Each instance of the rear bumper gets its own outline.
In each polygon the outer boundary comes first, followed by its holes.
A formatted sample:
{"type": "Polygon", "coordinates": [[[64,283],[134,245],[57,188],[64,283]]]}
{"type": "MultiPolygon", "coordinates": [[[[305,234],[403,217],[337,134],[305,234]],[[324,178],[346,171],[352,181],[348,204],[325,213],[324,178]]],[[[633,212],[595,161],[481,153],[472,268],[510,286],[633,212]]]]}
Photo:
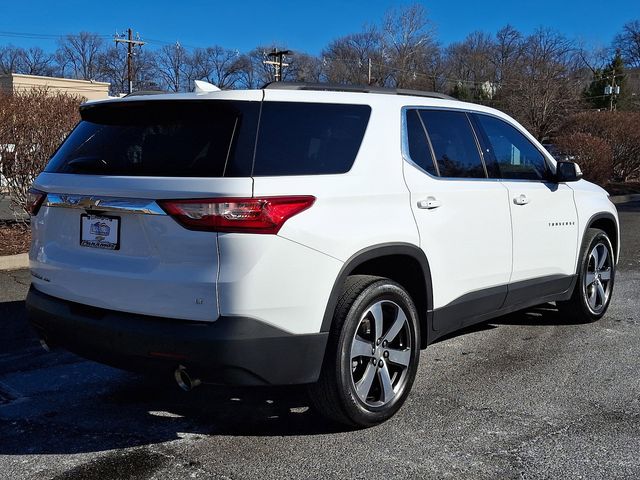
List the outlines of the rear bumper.
{"type": "Polygon", "coordinates": [[[210,382],[233,385],[284,385],[314,383],[318,378],[323,360],[328,333],[293,335],[254,319],[242,317],[222,317],[211,323],[169,319],[126,313],[87,306],[49,296],[31,287],[26,302],[30,323],[41,337],[53,346],[60,346],[86,358],[127,370],[170,375],[178,365],[184,365],[195,376],[210,382]]]}

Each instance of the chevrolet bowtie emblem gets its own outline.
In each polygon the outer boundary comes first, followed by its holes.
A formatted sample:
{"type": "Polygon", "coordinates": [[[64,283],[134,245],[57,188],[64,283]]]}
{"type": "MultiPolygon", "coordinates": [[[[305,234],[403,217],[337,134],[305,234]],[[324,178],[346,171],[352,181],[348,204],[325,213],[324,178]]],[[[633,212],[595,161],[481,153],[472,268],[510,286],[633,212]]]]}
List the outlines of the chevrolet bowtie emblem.
{"type": "Polygon", "coordinates": [[[101,199],[97,199],[90,197],[84,197],[80,199],[79,199],[77,203],[77,205],[85,209],[86,210],[94,209],[100,205],[101,201],[101,199]]]}

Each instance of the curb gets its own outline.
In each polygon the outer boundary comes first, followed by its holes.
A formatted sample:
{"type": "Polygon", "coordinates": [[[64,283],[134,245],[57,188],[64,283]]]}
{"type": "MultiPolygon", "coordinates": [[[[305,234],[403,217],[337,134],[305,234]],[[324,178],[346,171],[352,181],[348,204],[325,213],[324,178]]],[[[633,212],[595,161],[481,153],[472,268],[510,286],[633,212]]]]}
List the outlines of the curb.
{"type": "Polygon", "coordinates": [[[637,201],[640,201],[640,194],[629,194],[627,195],[609,196],[611,202],[615,204],[619,204],[637,201]]]}
{"type": "Polygon", "coordinates": [[[29,267],[29,258],[27,252],[22,254],[13,255],[5,256],[0,256],[0,271],[24,269],[29,267]]]}

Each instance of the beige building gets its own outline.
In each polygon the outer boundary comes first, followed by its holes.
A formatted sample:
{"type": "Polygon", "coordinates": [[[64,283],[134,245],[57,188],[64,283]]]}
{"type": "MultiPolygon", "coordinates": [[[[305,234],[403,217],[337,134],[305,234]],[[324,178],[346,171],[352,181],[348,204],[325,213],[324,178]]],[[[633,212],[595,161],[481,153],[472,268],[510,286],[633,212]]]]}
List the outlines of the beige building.
{"type": "Polygon", "coordinates": [[[0,91],[11,92],[18,92],[41,87],[46,87],[53,91],[62,92],[92,100],[107,98],[109,89],[110,83],[104,82],[91,81],[61,78],[29,75],[12,73],[5,75],[0,75],[0,91]]]}

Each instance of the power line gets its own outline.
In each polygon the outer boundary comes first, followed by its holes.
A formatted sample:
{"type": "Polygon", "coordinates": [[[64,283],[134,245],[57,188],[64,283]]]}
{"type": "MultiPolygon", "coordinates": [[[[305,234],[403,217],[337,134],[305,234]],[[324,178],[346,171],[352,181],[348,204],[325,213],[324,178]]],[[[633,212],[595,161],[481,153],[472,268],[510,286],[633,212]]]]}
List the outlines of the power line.
{"type": "MultiPolygon", "coordinates": [[[[80,35],[76,34],[52,34],[36,33],[18,32],[0,31],[0,37],[7,37],[20,38],[35,39],[52,40],[56,39],[65,38],[69,36],[76,37],[80,35]]],[[[103,38],[109,38],[109,35],[97,34],[91,34],[103,38]]]]}

